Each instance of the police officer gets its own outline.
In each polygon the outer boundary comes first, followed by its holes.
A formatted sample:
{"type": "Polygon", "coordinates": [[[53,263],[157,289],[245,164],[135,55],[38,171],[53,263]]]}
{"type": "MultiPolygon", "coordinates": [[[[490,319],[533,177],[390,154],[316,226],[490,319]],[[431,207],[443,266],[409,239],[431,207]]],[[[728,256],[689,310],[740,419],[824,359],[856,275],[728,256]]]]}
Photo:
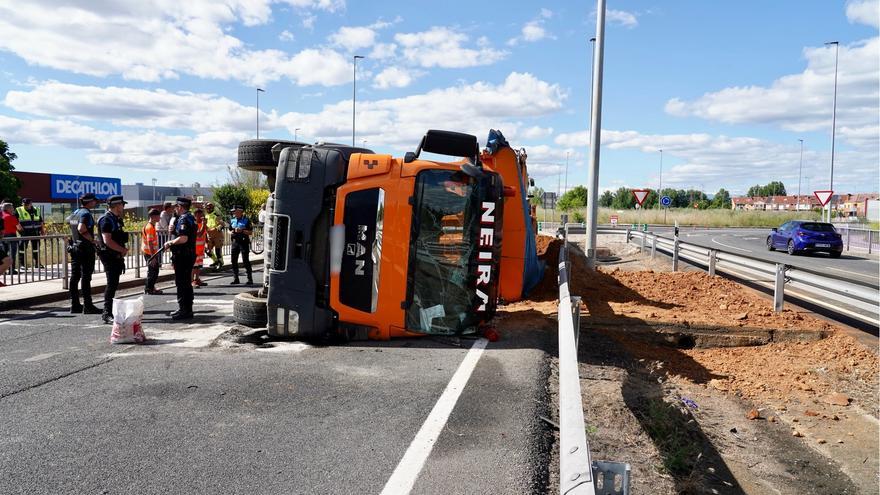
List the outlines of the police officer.
{"type": "Polygon", "coordinates": [[[69,282],[69,289],[71,300],[71,313],[99,314],[103,312],[92,304],[91,279],[94,271],[96,251],[94,233],[95,222],[90,210],[98,203],[94,193],[86,193],[80,199],[81,207],[68,218],[72,238],[68,248],[71,259],[71,278],[69,282]],[[80,283],[81,281],[82,305],[80,301],[80,283]]]}
{"type": "MultiPolygon", "coordinates": [[[[22,199],[22,206],[16,207],[16,213],[22,228],[21,235],[25,237],[35,237],[45,235],[44,221],[40,211],[33,207],[32,202],[29,198],[22,199]]],[[[21,241],[18,254],[20,266],[25,267],[25,256],[28,242],[30,243],[34,268],[43,268],[43,265],[39,263],[39,247],[40,241],[36,239],[21,241]]]]}
{"type": "Polygon", "coordinates": [[[99,219],[98,224],[101,237],[98,243],[99,247],[99,255],[104,266],[107,282],[104,294],[104,304],[102,319],[107,324],[112,323],[113,319],[112,309],[114,297],[118,287],[120,278],[125,269],[124,257],[128,254],[127,244],[128,240],[128,235],[124,230],[123,213],[126,202],[120,194],[108,197],[108,211],[99,219]]]}
{"type": "Polygon", "coordinates": [[[196,220],[189,211],[191,204],[191,199],[183,197],[177,197],[176,210],[178,218],[174,225],[173,240],[164,243],[164,248],[170,248],[172,253],[172,264],[175,276],[175,283],[177,291],[178,310],[169,314],[174,321],[193,318],[193,288],[191,284],[192,272],[196,257],[195,247],[196,241],[196,220]]]}
{"type": "Polygon", "coordinates": [[[233,213],[233,217],[230,222],[230,227],[232,231],[231,237],[232,241],[231,252],[233,275],[233,279],[232,284],[239,284],[238,258],[240,253],[246,271],[247,279],[247,285],[253,284],[252,273],[252,268],[249,260],[250,236],[252,233],[252,225],[250,221],[247,217],[243,216],[244,208],[237,204],[231,211],[233,213]]]}

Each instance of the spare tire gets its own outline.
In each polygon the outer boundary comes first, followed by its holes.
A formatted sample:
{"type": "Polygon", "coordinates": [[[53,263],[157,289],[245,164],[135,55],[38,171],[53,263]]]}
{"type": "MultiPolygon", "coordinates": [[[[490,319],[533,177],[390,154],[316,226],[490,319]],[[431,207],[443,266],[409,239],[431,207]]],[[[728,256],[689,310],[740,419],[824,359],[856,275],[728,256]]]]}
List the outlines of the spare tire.
{"type": "Polygon", "coordinates": [[[248,170],[263,172],[264,171],[274,171],[278,165],[273,159],[271,149],[277,144],[287,144],[297,146],[302,146],[306,144],[300,142],[284,140],[260,139],[241,141],[238,147],[238,167],[248,170]]]}
{"type": "Polygon", "coordinates": [[[266,298],[262,298],[258,297],[259,290],[250,290],[252,291],[243,292],[236,295],[233,302],[233,318],[239,324],[256,328],[265,328],[267,325],[267,313],[266,298]]]}

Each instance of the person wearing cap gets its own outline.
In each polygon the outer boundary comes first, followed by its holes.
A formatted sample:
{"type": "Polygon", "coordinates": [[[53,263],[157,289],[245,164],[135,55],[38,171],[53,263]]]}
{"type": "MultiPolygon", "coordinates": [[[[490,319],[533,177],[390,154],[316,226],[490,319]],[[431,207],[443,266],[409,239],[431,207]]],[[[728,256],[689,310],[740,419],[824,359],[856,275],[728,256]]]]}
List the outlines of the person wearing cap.
{"type": "Polygon", "coordinates": [[[99,255],[104,266],[107,282],[104,294],[104,306],[101,320],[108,324],[113,322],[112,310],[114,297],[117,290],[120,278],[125,269],[124,257],[129,253],[126,245],[128,241],[128,235],[124,230],[123,213],[126,202],[121,195],[109,196],[107,201],[108,211],[99,219],[98,224],[101,235],[99,239],[99,255]]]}
{"type": "Polygon", "coordinates": [[[147,265],[147,277],[145,287],[145,294],[154,295],[160,295],[164,292],[155,288],[159,273],[161,263],[159,255],[151,259],[159,250],[159,239],[157,229],[157,225],[160,218],[160,211],[157,209],[151,209],[148,214],[149,219],[142,229],[142,252],[147,265]]]}
{"type": "MultiPolygon", "coordinates": [[[[18,219],[15,215],[15,211],[12,203],[7,201],[0,204],[0,218],[2,218],[4,227],[3,226],[2,236],[4,240],[5,249],[12,258],[13,264],[16,261],[19,244],[18,240],[8,240],[15,239],[22,230],[21,226],[18,219]]],[[[19,273],[13,265],[10,273],[14,275],[19,273]]]]}
{"type": "Polygon", "coordinates": [[[233,279],[232,284],[239,284],[238,258],[240,253],[246,272],[248,285],[253,284],[252,273],[252,268],[249,260],[250,236],[252,233],[252,226],[251,222],[247,217],[243,216],[244,208],[236,204],[232,210],[233,216],[230,222],[232,233],[231,237],[232,241],[231,253],[233,274],[233,279]]]}
{"type": "Polygon", "coordinates": [[[171,249],[177,294],[178,310],[169,314],[174,321],[193,318],[193,288],[191,284],[193,267],[195,262],[196,224],[194,217],[189,211],[192,200],[185,197],[178,197],[176,205],[178,216],[174,229],[174,239],[165,243],[164,247],[171,249]]]}
{"type": "Polygon", "coordinates": [[[91,280],[95,265],[96,250],[94,234],[95,222],[90,210],[96,206],[98,198],[92,193],[86,193],[80,199],[81,207],[68,217],[68,221],[71,231],[71,241],[67,249],[71,259],[71,277],[69,283],[69,291],[71,299],[71,313],[98,314],[103,312],[92,304],[91,280]],[[82,303],[80,303],[80,284],[81,282],[82,303]]]}
{"type": "Polygon", "coordinates": [[[222,248],[224,240],[222,230],[226,225],[221,216],[215,210],[214,203],[208,202],[205,207],[206,212],[205,216],[207,231],[206,251],[213,261],[210,267],[219,270],[224,266],[222,248]]]}
{"type": "MultiPolygon", "coordinates": [[[[41,212],[32,206],[32,201],[28,198],[22,198],[22,205],[16,208],[16,215],[22,227],[21,235],[25,237],[36,237],[45,235],[45,230],[44,221],[41,212]]],[[[20,242],[18,257],[20,266],[25,267],[25,256],[28,243],[30,244],[33,263],[33,268],[43,268],[39,261],[39,249],[40,241],[36,239],[29,240],[24,240],[20,242]]]]}

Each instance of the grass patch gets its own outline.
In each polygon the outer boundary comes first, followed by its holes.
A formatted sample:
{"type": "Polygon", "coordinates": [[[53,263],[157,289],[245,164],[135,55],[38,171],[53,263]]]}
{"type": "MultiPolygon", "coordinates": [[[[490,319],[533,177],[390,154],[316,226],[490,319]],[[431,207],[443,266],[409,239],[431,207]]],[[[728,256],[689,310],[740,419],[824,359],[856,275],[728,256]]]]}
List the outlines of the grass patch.
{"type": "Polygon", "coordinates": [[[660,399],[648,399],[642,408],[637,412],[646,431],[660,452],[663,460],[663,469],[669,474],[677,478],[686,478],[692,474],[700,455],[699,442],[692,437],[687,426],[690,417],[672,405],[660,399]]]}

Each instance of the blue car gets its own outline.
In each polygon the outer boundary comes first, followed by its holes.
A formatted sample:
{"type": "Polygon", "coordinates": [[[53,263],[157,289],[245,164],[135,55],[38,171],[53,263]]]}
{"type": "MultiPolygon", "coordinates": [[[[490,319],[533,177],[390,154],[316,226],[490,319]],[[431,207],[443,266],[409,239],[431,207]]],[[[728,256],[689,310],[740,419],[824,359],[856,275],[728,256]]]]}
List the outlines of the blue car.
{"type": "Polygon", "coordinates": [[[843,249],[843,244],[841,236],[836,230],[832,224],[820,222],[795,220],[783,223],[779,228],[773,228],[766,241],[768,250],[783,249],[787,251],[790,256],[803,252],[827,252],[832,258],[839,258],[843,249]]]}

